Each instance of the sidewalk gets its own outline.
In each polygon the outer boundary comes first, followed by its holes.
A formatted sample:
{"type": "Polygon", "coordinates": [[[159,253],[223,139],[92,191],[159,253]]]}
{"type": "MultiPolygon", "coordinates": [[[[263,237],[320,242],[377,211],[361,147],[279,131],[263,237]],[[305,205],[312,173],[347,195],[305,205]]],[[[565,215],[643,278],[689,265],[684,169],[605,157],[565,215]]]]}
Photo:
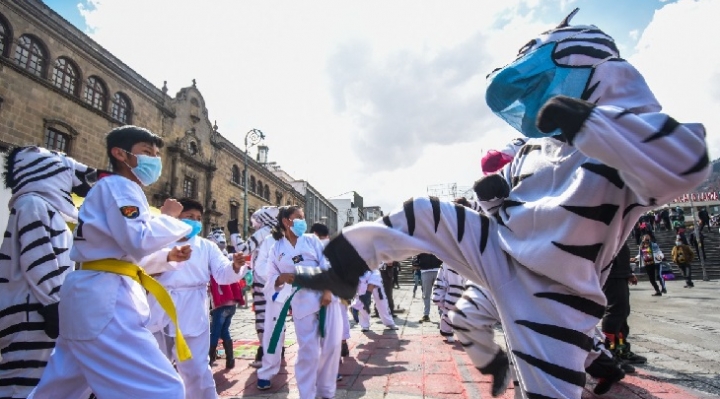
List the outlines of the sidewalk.
{"type": "MultiPolygon", "coordinates": [[[[344,378],[338,382],[337,399],[369,398],[406,399],[420,398],[465,399],[490,398],[490,379],[475,369],[459,343],[447,344],[439,334],[437,308],[433,306],[430,323],[417,323],[422,315],[423,305],[419,290],[417,298],[412,298],[412,287],[404,287],[394,291],[396,305],[407,311],[395,320],[401,329],[396,331],[385,330],[377,318],[372,318],[371,333],[361,333],[358,326],[353,326],[349,342],[351,357],[345,359],[339,371],[344,378]]],[[[248,367],[254,356],[257,343],[250,310],[238,309],[233,322],[232,333],[235,340],[235,351],[238,357],[236,367],[231,370],[224,370],[224,359],[219,359],[213,370],[220,398],[299,398],[294,376],[294,364],[297,348],[291,321],[288,324],[286,362],[269,390],[259,391],[256,387],[256,369],[248,367]]],[[[592,394],[593,381],[590,377],[582,399],[606,398],[615,399],[674,399],[717,398],[717,392],[713,395],[693,389],[714,388],[684,374],[650,371],[654,368],[639,366],[636,374],[628,376],[603,397],[592,394]]],[[[514,399],[514,393],[511,386],[502,398],[514,399]]],[[[496,331],[496,341],[503,342],[502,331],[496,331]]]]}

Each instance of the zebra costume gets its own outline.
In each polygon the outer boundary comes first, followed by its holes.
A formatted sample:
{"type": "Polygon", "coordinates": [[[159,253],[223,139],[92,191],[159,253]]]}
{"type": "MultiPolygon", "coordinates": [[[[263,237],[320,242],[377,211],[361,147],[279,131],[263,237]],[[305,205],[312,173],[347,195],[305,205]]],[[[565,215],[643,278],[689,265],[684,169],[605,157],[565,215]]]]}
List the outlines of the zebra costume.
{"type": "MultiPolygon", "coordinates": [[[[277,225],[278,207],[274,206],[265,206],[253,213],[250,219],[255,232],[251,235],[247,241],[243,241],[240,235],[237,220],[233,220],[229,221],[227,226],[230,233],[230,238],[237,253],[242,253],[246,255],[251,255],[250,267],[253,271],[253,306],[255,314],[255,327],[258,338],[261,344],[258,348],[255,360],[251,365],[259,368],[262,364],[261,360],[263,355],[262,343],[264,331],[266,306],[267,302],[265,298],[264,289],[267,274],[267,270],[257,270],[256,265],[258,250],[263,241],[271,234],[271,229],[277,225]]],[[[257,265],[264,267],[266,265],[257,265]]]]}
{"type": "Polygon", "coordinates": [[[227,242],[225,234],[222,228],[214,228],[208,236],[207,239],[215,243],[224,255],[229,256],[232,260],[232,256],[228,253],[227,248],[227,242]]]}
{"type": "MultiPolygon", "coordinates": [[[[508,110],[537,110],[535,102],[543,100],[537,118],[541,132],[555,133],[559,127],[560,135],[529,139],[501,175],[491,175],[477,181],[474,188],[479,198],[504,198],[497,217],[489,218],[459,205],[430,198],[413,198],[378,222],[364,222],[346,228],[328,244],[325,253],[334,267],[324,275],[297,276],[294,283],[315,289],[326,288],[346,297],[366,268],[376,268],[380,262],[429,251],[448,263],[459,273],[483,285],[493,295],[515,359],[523,395],[528,398],[579,398],[586,383],[584,364],[593,345],[594,330],[604,312],[606,299],[601,289],[611,263],[640,214],[694,188],[707,178],[709,161],[702,126],[681,124],[664,114],[639,72],[620,57],[611,38],[593,26],[569,26],[569,16],[561,25],[524,45],[517,60],[490,77],[493,81],[487,90],[488,103],[498,110],[498,98],[514,93],[522,96],[508,103],[508,110]],[[558,72],[562,83],[549,100],[533,97],[544,93],[545,72],[558,72]],[[528,85],[541,78],[533,91],[521,90],[497,77],[512,69],[503,79],[518,78],[528,85]],[[585,73],[587,80],[567,75],[568,70],[585,73]],[[562,96],[580,92],[578,97],[562,96]],[[524,64],[526,60],[542,65],[524,64]]],[[[532,136],[535,124],[525,124],[523,117],[510,118],[503,108],[496,112],[519,126],[523,135],[532,136]]]]}
{"type": "Polygon", "coordinates": [[[432,300],[440,309],[441,313],[440,328],[440,334],[449,342],[454,342],[452,325],[449,321],[448,317],[451,310],[455,308],[456,303],[461,296],[464,289],[464,283],[465,279],[452,269],[447,266],[447,264],[443,264],[440,270],[437,274],[435,282],[433,287],[432,300]]]}
{"type": "Polygon", "coordinates": [[[74,269],[74,262],[69,259],[69,249],[72,242],[72,234],[68,227],[67,222],[77,222],[78,212],[73,203],[71,192],[84,197],[96,177],[96,171],[63,154],[32,146],[16,148],[7,155],[5,173],[5,186],[13,190],[9,204],[10,214],[0,252],[0,398],[25,398],[40,380],[58,335],[58,303],[60,299],[59,291],[67,274],[74,269]]]}

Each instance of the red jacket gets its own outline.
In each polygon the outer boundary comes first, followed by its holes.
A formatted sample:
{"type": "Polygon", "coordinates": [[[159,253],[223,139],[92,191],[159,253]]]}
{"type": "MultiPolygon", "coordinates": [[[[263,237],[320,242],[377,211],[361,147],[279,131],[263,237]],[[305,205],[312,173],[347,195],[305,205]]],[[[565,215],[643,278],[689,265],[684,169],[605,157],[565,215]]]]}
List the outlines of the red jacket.
{"type": "Polygon", "coordinates": [[[219,285],[211,276],[210,287],[212,298],[213,309],[223,306],[234,305],[239,304],[244,306],[244,299],[241,288],[239,283],[235,283],[228,285],[219,285]]]}

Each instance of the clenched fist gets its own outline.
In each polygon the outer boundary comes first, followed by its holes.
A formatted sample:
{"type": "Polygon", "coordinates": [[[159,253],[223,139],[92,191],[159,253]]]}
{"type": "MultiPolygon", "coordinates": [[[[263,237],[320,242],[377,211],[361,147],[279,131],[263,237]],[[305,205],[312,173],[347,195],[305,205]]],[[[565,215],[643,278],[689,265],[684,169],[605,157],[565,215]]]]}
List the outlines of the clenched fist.
{"type": "Polygon", "coordinates": [[[179,216],[183,209],[183,207],[181,203],[174,199],[166,199],[163,205],[160,209],[161,213],[168,216],[176,218],[179,216]]]}
{"type": "Polygon", "coordinates": [[[241,268],[245,265],[245,256],[241,253],[234,253],[233,256],[233,268],[236,274],[240,272],[241,268]]]}
{"type": "Polygon", "coordinates": [[[173,261],[178,262],[182,262],[187,260],[191,257],[192,250],[190,245],[184,245],[182,246],[176,246],[172,248],[168,254],[167,259],[168,262],[173,261]]]}

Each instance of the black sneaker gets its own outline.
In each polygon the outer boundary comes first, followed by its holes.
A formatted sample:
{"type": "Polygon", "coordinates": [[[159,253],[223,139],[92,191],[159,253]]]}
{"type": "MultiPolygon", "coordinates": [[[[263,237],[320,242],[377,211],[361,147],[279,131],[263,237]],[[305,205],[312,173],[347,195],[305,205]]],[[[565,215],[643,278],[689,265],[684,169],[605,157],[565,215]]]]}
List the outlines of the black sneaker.
{"type": "Polygon", "coordinates": [[[662,292],[663,294],[667,294],[667,290],[664,288],[663,287],[662,292]]]}
{"type": "Polygon", "coordinates": [[[419,321],[421,323],[425,322],[429,322],[431,321],[428,315],[424,315],[419,321]]]}
{"type": "Polygon", "coordinates": [[[658,297],[662,296],[662,293],[661,292],[657,292],[654,294],[651,295],[654,296],[658,297]]]}
{"type": "Polygon", "coordinates": [[[625,362],[621,362],[620,365],[620,366],[625,373],[628,374],[634,374],[636,371],[635,367],[630,364],[625,362]]]}
{"type": "Polygon", "coordinates": [[[647,358],[644,357],[636,354],[634,352],[628,350],[628,351],[624,352],[619,355],[619,357],[624,363],[633,364],[644,364],[647,362],[647,358]]]}
{"type": "Polygon", "coordinates": [[[341,346],[341,357],[348,357],[349,355],[349,349],[348,345],[346,341],[342,341],[341,346]]]}

